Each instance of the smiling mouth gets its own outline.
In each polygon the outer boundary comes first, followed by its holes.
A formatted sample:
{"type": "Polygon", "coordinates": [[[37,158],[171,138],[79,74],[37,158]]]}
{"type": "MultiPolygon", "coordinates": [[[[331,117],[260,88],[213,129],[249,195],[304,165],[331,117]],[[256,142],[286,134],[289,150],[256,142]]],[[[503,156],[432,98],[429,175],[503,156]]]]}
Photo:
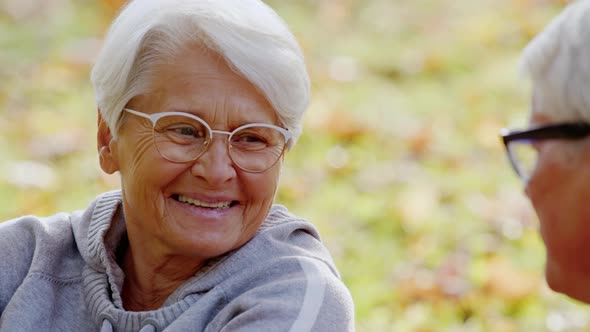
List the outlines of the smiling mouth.
{"type": "Polygon", "coordinates": [[[202,208],[215,209],[225,209],[230,208],[238,204],[238,201],[225,201],[213,203],[209,203],[190,198],[179,194],[175,194],[170,197],[179,202],[202,208]]]}

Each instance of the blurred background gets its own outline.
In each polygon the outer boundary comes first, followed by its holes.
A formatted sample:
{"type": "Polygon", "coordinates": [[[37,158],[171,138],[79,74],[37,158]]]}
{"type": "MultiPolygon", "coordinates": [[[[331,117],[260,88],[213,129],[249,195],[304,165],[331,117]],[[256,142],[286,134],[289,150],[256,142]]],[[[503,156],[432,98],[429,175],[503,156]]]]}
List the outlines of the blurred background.
{"type": "MultiPolygon", "coordinates": [[[[289,24],[305,51],[313,84],[313,102],[305,118],[305,131],[297,147],[289,153],[277,201],[317,224],[355,300],[357,331],[590,331],[590,317],[585,307],[549,290],[543,280],[544,250],[537,231],[537,221],[519,182],[509,167],[497,132],[503,127],[525,126],[530,84],[518,72],[518,58],[521,48],[568,3],[556,0],[275,0],[267,1],[289,24]]],[[[108,25],[121,6],[122,0],[0,0],[0,221],[27,214],[46,215],[83,208],[100,192],[118,187],[118,176],[107,176],[98,168],[95,137],[96,108],[89,80],[89,70],[108,25]]]]}

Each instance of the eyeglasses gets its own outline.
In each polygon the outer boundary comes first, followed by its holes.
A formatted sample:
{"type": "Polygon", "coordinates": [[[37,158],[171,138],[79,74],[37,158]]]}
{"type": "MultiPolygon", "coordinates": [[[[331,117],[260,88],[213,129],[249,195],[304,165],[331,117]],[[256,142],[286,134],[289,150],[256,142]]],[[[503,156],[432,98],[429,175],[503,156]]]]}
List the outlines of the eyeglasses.
{"type": "Polygon", "coordinates": [[[162,157],[172,162],[181,163],[195,161],[206,152],[212,141],[214,134],[228,135],[227,146],[228,155],[236,166],[245,171],[253,173],[263,172],[272,167],[280,158],[284,152],[288,143],[292,138],[292,133],[285,129],[274,125],[262,123],[253,123],[240,126],[231,132],[214,130],[202,119],[194,115],[182,112],[167,112],[148,114],[125,108],[126,112],[151,120],[153,130],[152,130],[155,147],[162,157]]]}
{"type": "Polygon", "coordinates": [[[573,140],[577,140],[582,139],[590,135],[590,124],[586,123],[562,123],[536,127],[525,130],[514,130],[502,129],[501,134],[506,150],[509,159],[513,168],[520,178],[526,182],[530,177],[535,169],[538,158],[538,152],[534,145],[538,141],[550,139],[573,140]]]}

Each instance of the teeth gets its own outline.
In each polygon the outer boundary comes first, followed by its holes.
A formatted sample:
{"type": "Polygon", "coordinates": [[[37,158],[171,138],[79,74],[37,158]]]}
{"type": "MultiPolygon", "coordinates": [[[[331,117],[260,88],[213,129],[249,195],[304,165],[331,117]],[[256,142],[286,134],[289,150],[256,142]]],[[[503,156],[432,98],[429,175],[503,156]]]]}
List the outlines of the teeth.
{"type": "Polygon", "coordinates": [[[208,203],[197,200],[192,199],[188,197],[179,194],[178,199],[181,203],[182,202],[188,203],[199,207],[214,208],[220,209],[221,208],[227,208],[231,205],[231,201],[226,202],[212,203],[208,203]]]}

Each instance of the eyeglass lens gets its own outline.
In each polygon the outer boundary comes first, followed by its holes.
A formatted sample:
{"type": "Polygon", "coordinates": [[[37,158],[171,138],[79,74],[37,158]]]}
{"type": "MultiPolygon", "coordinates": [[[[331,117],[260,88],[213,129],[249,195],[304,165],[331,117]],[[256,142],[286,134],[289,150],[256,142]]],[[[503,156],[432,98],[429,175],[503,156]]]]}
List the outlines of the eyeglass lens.
{"type": "Polygon", "coordinates": [[[512,141],[509,146],[510,157],[515,168],[520,177],[525,180],[529,179],[536,167],[537,162],[538,158],[538,153],[536,149],[532,146],[531,142],[527,141],[512,141]]]}
{"type": "MultiPolygon", "coordinates": [[[[196,160],[206,151],[210,141],[211,133],[209,129],[204,123],[190,117],[178,115],[168,115],[158,119],[154,127],[154,140],[157,149],[164,158],[177,162],[185,162],[196,160]]],[[[230,146],[228,150],[229,156],[237,166],[247,171],[260,172],[272,167],[278,160],[283,152],[286,143],[284,135],[278,130],[273,127],[255,126],[245,126],[238,131],[233,133],[229,139],[230,146]]]]}

